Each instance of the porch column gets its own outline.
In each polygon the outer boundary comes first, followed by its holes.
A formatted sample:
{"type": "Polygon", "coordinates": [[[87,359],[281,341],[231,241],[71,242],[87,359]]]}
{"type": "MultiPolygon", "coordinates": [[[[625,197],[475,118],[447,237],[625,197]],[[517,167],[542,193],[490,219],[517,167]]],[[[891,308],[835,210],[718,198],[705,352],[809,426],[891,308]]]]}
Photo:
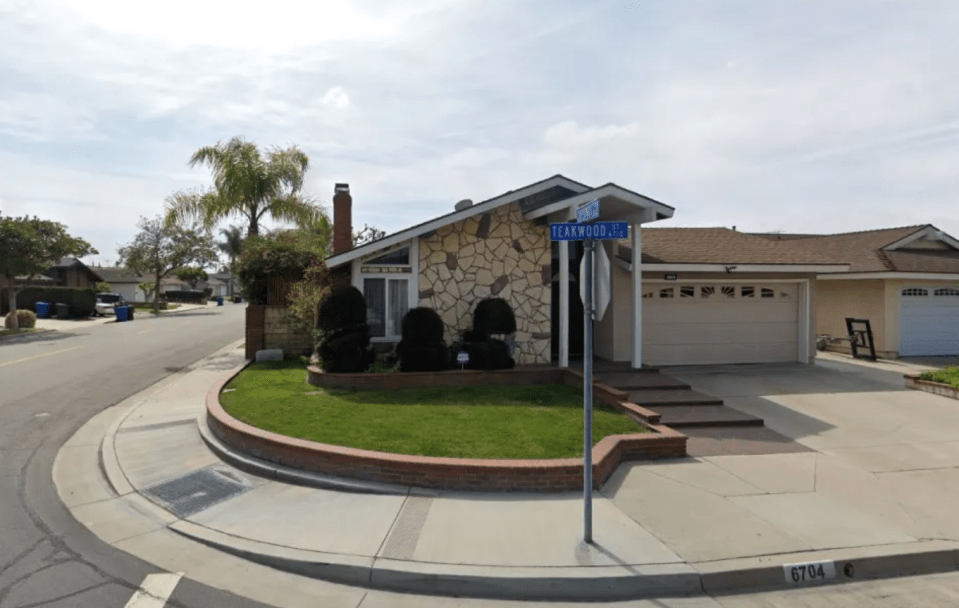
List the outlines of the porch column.
{"type": "Polygon", "coordinates": [[[642,365],[642,278],[641,255],[642,250],[641,243],[641,224],[637,223],[632,225],[631,231],[632,259],[632,324],[633,328],[631,364],[633,369],[640,369],[642,365]]]}
{"type": "Polygon", "coordinates": [[[559,253],[559,295],[560,299],[559,306],[559,367],[569,367],[569,247],[567,241],[558,241],[559,253]]]}

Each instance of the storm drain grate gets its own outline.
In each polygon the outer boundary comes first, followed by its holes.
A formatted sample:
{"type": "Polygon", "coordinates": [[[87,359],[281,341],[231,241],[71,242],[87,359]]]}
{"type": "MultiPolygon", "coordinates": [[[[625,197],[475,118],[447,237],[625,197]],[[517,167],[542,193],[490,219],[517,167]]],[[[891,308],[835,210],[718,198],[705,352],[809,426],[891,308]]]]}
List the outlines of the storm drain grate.
{"type": "Polygon", "coordinates": [[[204,468],[142,490],[144,494],[156,500],[180,518],[187,518],[225,500],[229,499],[250,489],[249,485],[211,469],[204,468]]]}

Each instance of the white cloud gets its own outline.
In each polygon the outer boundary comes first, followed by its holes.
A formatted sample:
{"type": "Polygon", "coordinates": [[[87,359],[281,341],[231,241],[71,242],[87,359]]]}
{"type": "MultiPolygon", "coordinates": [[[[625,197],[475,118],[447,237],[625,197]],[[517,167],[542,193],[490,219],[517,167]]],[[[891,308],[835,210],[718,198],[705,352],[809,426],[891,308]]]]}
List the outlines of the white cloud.
{"type": "Polygon", "coordinates": [[[350,99],[344,87],[336,86],[327,91],[320,100],[320,103],[326,106],[338,109],[346,109],[350,104],[350,99]]]}
{"type": "Polygon", "coordinates": [[[328,202],[334,181],[348,181],[355,194],[354,221],[397,230],[449,211],[460,198],[483,199],[559,172],[591,184],[613,181],[677,207],[674,225],[735,224],[744,229],[826,230],[943,221],[940,227],[959,237],[959,222],[949,210],[956,190],[955,163],[959,158],[959,80],[956,76],[958,6],[942,4],[873,3],[866,5],[741,3],[720,7],[704,1],[631,7],[556,0],[511,4],[434,0],[413,5],[370,1],[278,2],[268,10],[204,0],[176,0],[154,10],[110,0],[10,0],[0,7],[0,173],[7,207],[34,208],[76,222],[78,230],[124,230],[132,238],[140,211],[160,212],[163,198],[175,189],[208,183],[209,171],[185,167],[194,149],[240,134],[264,146],[297,144],[312,156],[307,190],[328,202]],[[104,210],[95,221],[84,205],[104,210]]]}

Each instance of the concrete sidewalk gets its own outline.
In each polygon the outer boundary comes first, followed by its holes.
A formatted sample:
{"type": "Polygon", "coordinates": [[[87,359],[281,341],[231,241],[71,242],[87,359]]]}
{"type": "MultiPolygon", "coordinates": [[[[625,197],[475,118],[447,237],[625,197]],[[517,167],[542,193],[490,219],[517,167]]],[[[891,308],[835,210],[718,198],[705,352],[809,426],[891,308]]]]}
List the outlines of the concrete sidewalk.
{"type": "Polygon", "coordinates": [[[623,465],[594,498],[594,545],[582,544],[582,495],[545,496],[439,493],[353,483],[350,492],[326,479],[301,476],[295,486],[273,465],[260,466],[219,446],[204,426],[204,396],[215,381],[246,363],[236,344],[90,420],[61,450],[53,473],[61,498],[77,519],[109,544],[176,572],[204,567],[187,553],[159,558],[156,553],[173,532],[219,550],[283,570],[345,584],[417,593],[546,600],[606,600],[698,594],[795,585],[784,565],[820,561],[828,583],[910,573],[951,571],[959,568],[959,524],[952,515],[959,484],[959,402],[902,388],[901,371],[828,357],[814,366],[739,366],[672,372],[695,388],[724,399],[737,408],[762,414],[771,428],[807,446],[810,452],[753,456],[728,456],[623,465]]]}

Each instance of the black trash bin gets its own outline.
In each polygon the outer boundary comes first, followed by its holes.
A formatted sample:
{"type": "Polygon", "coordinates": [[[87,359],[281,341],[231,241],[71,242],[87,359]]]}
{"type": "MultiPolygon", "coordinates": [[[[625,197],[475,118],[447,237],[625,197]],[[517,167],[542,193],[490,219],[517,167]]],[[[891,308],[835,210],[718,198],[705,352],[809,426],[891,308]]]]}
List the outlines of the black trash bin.
{"type": "Polygon", "coordinates": [[[56,312],[57,318],[62,319],[66,319],[70,318],[70,308],[68,304],[60,303],[56,303],[56,312]]]}
{"type": "Polygon", "coordinates": [[[127,304],[127,320],[129,321],[133,321],[134,319],[134,306],[131,304],[127,304]]]}

